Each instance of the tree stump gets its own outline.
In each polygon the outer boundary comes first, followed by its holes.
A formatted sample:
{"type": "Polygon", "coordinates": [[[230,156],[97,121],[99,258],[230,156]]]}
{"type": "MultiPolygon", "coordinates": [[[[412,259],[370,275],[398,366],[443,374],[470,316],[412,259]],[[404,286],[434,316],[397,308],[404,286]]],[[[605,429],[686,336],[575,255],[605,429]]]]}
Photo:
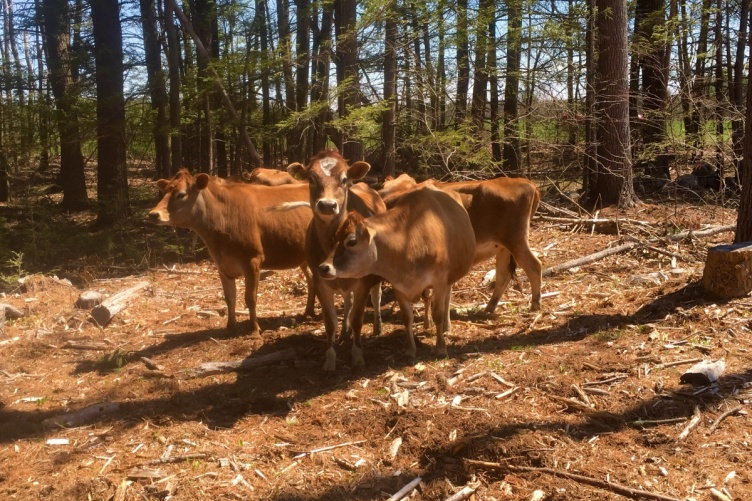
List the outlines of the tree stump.
{"type": "Polygon", "coordinates": [[[752,242],[741,242],[743,243],[716,246],[709,249],[703,275],[704,290],[707,297],[719,299],[727,299],[745,296],[752,291],[752,242]]]}

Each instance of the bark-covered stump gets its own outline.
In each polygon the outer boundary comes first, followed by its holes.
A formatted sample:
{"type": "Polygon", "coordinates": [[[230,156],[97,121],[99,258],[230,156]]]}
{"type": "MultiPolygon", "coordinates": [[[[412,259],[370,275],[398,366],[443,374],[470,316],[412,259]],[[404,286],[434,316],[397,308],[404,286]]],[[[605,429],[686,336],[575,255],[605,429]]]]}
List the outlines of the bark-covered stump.
{"type": "Polygon", "coordinates": [[[713,298],[726,299],[745,296],[752,291],[752,242],[741,242],[743,243],[716,246],[709,249],[705,265],[703,276],[704,289],[706,296],[713,298]]]}

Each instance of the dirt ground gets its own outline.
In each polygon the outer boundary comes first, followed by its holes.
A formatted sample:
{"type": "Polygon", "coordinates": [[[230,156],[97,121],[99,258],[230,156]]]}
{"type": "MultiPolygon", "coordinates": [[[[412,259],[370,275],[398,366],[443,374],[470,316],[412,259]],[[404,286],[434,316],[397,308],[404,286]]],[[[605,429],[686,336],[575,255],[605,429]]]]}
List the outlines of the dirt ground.
{"type": "Polygon", "coordinates": [[[0,338],[0,499],[130,500],[141,499],[239,499],[384,500],[418,477],[422,479],[409,500],[443,500],[467,486],[474,500],[601,500],[639,498],[636,489],[653,494],[652,499],[752,499],[750,400],[752,396],[752,298],[722,302],[704,300],[701,281],[707,247],[732,240],[733,232],[669,243],[665,234],[735,223],[735,211],[707,205],[667,202],[642,205],[625,212],[603,211],[599,217],[632,219],[621,225],[621,235],[603,234],[560,222],[535,220],[531,234],[532,246],[547,268],[624,242],[626,233],[647,240],[673,257],[642,247],[544,278],[543,312],[528,312],[529,286],[523,279],[521,292],[509,289],[493,318],[479,313],[491,290],[480,283],[492,264],[479,265],[454,288],[449,358],[435,359],[430,349],[436,338],[419,327],[418,363],[411,366],[403,355],[403,331],[393,296],[387,286],[382,306],[385,334],[372,337],[369,311],[365,331],[366,369],[352,373],[348,346],[338,347],[338,370],[332,377],[321,373],[325,347],[322,319],[302,319],[306,289],[299,271],[279,272],[265,278],[260,288],[261,339],[226,332],[221,286],[213,262],[167,262],[136,275],[98,279],[77,288],[48,274],[33,275],[0,300],[27,313],[22,319],[8,321],[0,338]],[[87,288],[110,295],[144,280],[149,285],[103,329],[93,325],[87,311],[73,307],[80,293],[87,288]],[[680,385],[680,375],[698,359],[725,360],[726,371],[716,385],[680,385]],[[191,377],[202,363],[258,358],[277,353],[283,359],[241,371],[191,377]],[[88,421],[80,426],[44,426],[60,416],[96,405],[88,421]],[[163,369],[148,369],[142,356],[163,369]],[[742,408],[715,423],[727,410],[742,408]],[[683,438],[695,414],[700,418],[683,438]]]}

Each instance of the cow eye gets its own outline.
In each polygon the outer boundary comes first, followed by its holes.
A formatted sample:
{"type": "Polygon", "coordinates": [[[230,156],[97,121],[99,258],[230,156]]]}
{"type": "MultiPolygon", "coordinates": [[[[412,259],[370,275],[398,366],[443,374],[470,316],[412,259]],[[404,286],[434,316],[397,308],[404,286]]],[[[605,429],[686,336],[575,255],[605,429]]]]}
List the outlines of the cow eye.
{"type": "Polygon", "coordinates": [[[354,247],[357,243],[357,238],[353,237],[350,237],[346,242],[346,246],[349,247],[354,247]]]}
{"type": "Polygon", "coordinates": [[[187,197],[187,193],[183,191],[176,193],[176,199],[179,200],[185,199],[187,197]]]}
{"type": "Polygon", "coordinates": [[[343,177],[341,180],[341,184],[344,185],[347,183],[347,177],[343,177]]]}

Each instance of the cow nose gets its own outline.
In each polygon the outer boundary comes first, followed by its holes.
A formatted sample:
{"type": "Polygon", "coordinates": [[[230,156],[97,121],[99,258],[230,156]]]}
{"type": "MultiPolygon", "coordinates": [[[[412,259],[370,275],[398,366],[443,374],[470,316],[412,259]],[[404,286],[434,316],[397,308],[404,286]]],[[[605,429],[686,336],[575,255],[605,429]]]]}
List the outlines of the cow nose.
{"type": "Polygon", "coordinates": [[[321,263],[323,264],[319,265],[319,270],[320,274],[322,277],[326,277],[330,276],[332,271],[332,267],[325,263],[321,263]]]}
{"type": "Polygon", "coordinates": [[[160,215],[159,212],[155,211],[151,211],[148,216],[150,220],[154,221],[158,221],[160,219],[160,215]]]}
{"type": "Polygon", "coordinates": [[[316,205],[317,211],[322,214],[330,215],[334,215],[338,213],[338,204],[336,200],[331,200],[323,199],[318,201],[316,205]]]}

